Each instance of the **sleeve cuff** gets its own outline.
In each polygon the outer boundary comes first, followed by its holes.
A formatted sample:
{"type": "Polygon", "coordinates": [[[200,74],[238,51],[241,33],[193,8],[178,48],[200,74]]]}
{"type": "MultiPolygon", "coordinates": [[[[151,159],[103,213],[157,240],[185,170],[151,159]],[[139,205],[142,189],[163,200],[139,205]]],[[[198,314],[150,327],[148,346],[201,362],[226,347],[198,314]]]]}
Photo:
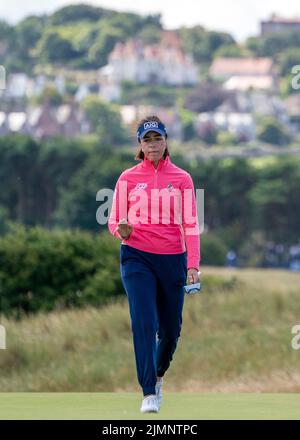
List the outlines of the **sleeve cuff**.
{"type": "Polygon", "coordinates": [[[199,271],[200,269],[200,262],[195,259],[193,259],[189,261],[188,260],[187,267],[189,269],[193,268],[199,271]]]}

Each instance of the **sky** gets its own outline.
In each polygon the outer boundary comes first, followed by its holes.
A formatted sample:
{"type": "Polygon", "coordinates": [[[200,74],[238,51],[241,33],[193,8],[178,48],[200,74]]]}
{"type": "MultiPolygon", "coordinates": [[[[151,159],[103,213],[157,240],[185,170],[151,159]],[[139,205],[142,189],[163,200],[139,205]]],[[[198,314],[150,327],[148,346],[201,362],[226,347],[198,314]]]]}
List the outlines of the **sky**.
{"type": "Polygon", "coordinates": [[[272,13],[285,17],[300,17],[300,0],[210,0],[206,1],[196,0],[186,0],[179,2],[175,0],[95,0],[88,1],[80,0],[27,0],[23,2],[19,0],[0,1],[0,18],[6,20],[11,23],[15,23],[26,16],[33,14],[51,13],[63,6],[76,3],[87,3],[106,8],[143,14],[150,14],[161,13],[164,28],[173,29],[180,26],[191,26],[199,24],[210,30],[225,31],[230,33],[237,41],[242,42],[248,37],[259,33],[259,22],[270,17],[272,13]]]}

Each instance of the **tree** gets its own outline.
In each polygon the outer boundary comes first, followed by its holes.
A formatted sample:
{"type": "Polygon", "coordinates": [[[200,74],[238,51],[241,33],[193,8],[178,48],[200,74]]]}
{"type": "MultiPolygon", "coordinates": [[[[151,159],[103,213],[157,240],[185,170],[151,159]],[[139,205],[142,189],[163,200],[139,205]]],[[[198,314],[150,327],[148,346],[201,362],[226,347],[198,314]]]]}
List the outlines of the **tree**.
{"type": "Polygon", "coordinates": [[[206,63],[210,62],[213,58],[215,51],[221,47],[235,44],[235,41],[232,36],[226,33],[217,32],[213,31],[207,31],[201,26],[195,26],[191,28],[184,27],[180,29],[180,33],[185,51],[192,54],[194,58],[197,63],[206,63]]]}
{"type": "Polygon", "coordinates": [[[288,49],[281,54],[280,55],[278,60],[279,64],[280,74],[283,76],[290,74],[291,74],[291,70],[294,65],[299,65],[300,63],[300,49],[298,48],[293,47],[293,48],[288,49]]]}
{"type": "Polygon", "coordinates": [[[86,117],[91,125],[93,131],[98,134],[103,144],[112,145],[116,143],[123,143],[126,139],[126,133],[123,127],[120,114],[116,106],[112,104],[109,104],[103,101],[96,96],[92,95],[87,97],[82,104],[86,117]]]}
{"type": "Polygon", "coordinates": [[[15,39],[15,31],[14,27],[9,25],[8,23],[3,20],[0,20],[0,54],[1,58],[7,56],[11,50],[13,50],[15,39]]]}
{"type": "Polygon", "coordinates": [[[91,46],[88,52],[88,60],[96,67],[100,67],[106,65],[108,56],[113,49],[116,43],[120,41],[124,41],[126,38],[122,30],[109,25],[101,26],[97,37],[94,42],[91,46]]]}
{"type": "Polygon", "coordinates": [[[149,25],[142,28],[141,29],[137,36],[144,44],[158,44],[161,38],[161,32],[156,26],[152,25],[149,25]]]}
{"type": "Polygon", "coordinates": [[[54,13],[51,17],[51,24],[55,25],[59,25],[79,21],[97,21],[103,17],[112,15],[113,11],[108,10],[101,8],[85,4],[80,4],[76,5],[72,5],[61,8],[54,13]]]}
{"type": "Polygon", "coordinates": [[[110,26],[123,31],[124,36],[129,37],[135,37],[141,30],[141,32],[145,29],[151,29],[156,34],[162,30],[162,26],[160,22],[160,16],[148,16],[144,17],[137,14],[132,13],[120,12],[115,12],[112,17],[101,20],[101,25],[105,26],[107,24],[110,26]]]}
{"type": "Polygon", "coordinates": [[[18,56],[24,61],[29,62],[31,58],[32,54],[31,55],[32,50],[36,45],[43,33],[47,19],[45,16],[38,17],[36,16],[29,16],[24,19],[17,24],[15,29],[16,33],[16,40],[18,56]]]}
{"type": "Polygon", "coordinates": [[[40,187],[36,172],[37,168],[39,151],[40,145],[32,139],[26,136],[14,135],[0,138],[0,180],[6,184],[6,191],[1,191],[0,196],[0,204],[4,205],[8,210],[11,218],[18,221],[30,224],[34,223],[35,214],[33,208],[35,199],[40,187]]]}
{"type": "Polygon", "coordinates": [[[247,40],[246,45],[256,56],[267,57],[272,57],[275,61],[279,55],[289,49],[293,48],[297,49],[300,44],[300,33],[296,31],[287,31],[289,32],[276,33],[268,35],[264,37],[252,37],[247,40]]]}
{"type": "MultiPolygon", "coordinates": [[[[250,197],[250,192],[257,182],[257,172],[247,159],[210,159],[203,162],[200,158],[191,171],[196,188],[204,188],[205,194],[205,222],[210,230],[225,230],[227,233],[231,225],[235,225],[230,232],[232,245],[239,241],[243,240],[251,228],[252,222],[252,218],[255,214],[255,208],[250,197]]],[[[224,234],[223,241],[225,241],[228,234],[224,234]]]]}
{"type": "Polygon", "coordinates": [[[181,109],[180,112],[180,117],[182,122],[183,136],[183,141],[188,141],[196,137],[195,126],[194,127],[195,119],[195,114],[189,110],[181,109]]]}
{"type": "Polygon", "coordinates": [[[220,131],[217,136],[217,144],[224,146],[229,146],[236,145],[238,142],[237,138],[233,133],[226,131],[220,131]]]}
{"type": "Polygon", "coordinates": [[[254,226],[258,229],[265,231],[268,240],[273,240],[278,243],[283,242],[292,243],[298,241],[300,234],[300,200],[299,196],[300,178],[300,164],[298,158],[286,156],[277,159],[267,167],[261,169],[259,179],[256,185],[251,191],[251,198],[256,208],[256,213],[254,226]]]}
{"type": "Polygon", "coordinates": [[[291,138],[284,128],[281,123],[273,118],[269,117],[264,119],[258,129],[257,134],[258,139],[264,142],[275,145],[284,146],[290,143],[291,138]]]}
{"type": "Polygon", "coordinates": [[[69,183],[68,191],[61,189],[60,202],[57,210],[55,214],[56,223],[61,226],[68,227],[77,227],[97,232],[101,229],[107,229],[107,225],[101,226],[97,223],[96,214],[100,202],[96,201],[96,195],[99,190],[106,188],[113,191],[117,180],[123,169],[129,168],[134,165],[133,158],[127,157],[124,158],[120,155],[114,154],[110,148],[99,147],[77,174],[74,174],[69,183]]]}
{"type": "Polygon", "coordinates": [[[203,234],[201,237],[201,252],[202,256],[201,259],[201,263],[207,265],[220,266],[224,266],[226,259],[226,252],[227,250],[225,244],[216,235],[208,234],[203,234]]]}
{"type": "Polygon", "coordinates": [[[221,57],[240,57],[249,56],[249,50],[246,49],[246,50],[242,47],[236,44],[231,44],[229,45],[223,45],[218,49],[214,52],[214,58],[221,57]]]}
{"type": "Polygon", "coordinates": [[[63,97],[59,93],[54,85],[48,85],[39,96],[36,97],[36,101],[39,105],[46,101],[51,105],[56,106],[60,105],[63,101],[63,97]]]}
{"type": "Polygon", "coordinates": [[[59,63],[60,62],[66,62],[78,57],[78,52],[74,50],[74,49],[70,41],[62,37],[55,31],[49,30],[44,34],[39,43],[38,48],[38,52],[40,59],[49,62],[59,63]]]}

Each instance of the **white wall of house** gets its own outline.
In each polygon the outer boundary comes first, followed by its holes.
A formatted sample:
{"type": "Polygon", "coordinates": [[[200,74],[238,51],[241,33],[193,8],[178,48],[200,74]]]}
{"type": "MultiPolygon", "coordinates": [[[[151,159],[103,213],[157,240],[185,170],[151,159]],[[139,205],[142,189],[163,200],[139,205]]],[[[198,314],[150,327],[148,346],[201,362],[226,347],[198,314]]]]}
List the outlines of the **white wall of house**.
{"type": "Polygon", "coordinates": [[[187,85],[185,84],[194,85],[198,82],[198,69],[190,56],[183,54],[177,49],[171,48],[158,51],[157,55],[149,54],[138,46],[134,52],[131,48],[131,54],[112,53],[109,59],[109,64],[100,69],[100,82],[120,83],[125,80],[135,82],[139,84],[157,83],[178,86],[187,85]]]}

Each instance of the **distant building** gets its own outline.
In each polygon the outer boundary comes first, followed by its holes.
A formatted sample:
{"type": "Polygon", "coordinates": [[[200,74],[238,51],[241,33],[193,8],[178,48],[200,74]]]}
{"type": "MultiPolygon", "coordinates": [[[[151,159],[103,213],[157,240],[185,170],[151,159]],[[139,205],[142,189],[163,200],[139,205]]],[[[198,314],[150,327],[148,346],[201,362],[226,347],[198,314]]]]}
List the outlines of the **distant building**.
{"type": "Polygon", "coordinates": [[[78,105],[74,104],[67,104],[59,106],[56,112],[56,118],[60,126],[60,131],[63,136],[70,138],[75,137],[81,134],[81,128],[82,116],[78,105]]]}
{"type": "Polygon", "coordinates": [[[8,125],[10,133],[15,133],[27,135],[30,134],[29,128],[27,122],[27,116],[25,112],[11,112],[7,115],[8,125]]]}
{"type": "Polygon", "coordinates": [[[284,18],[276,16],[276,14],[273,14],[270,19],[265,21],[261,21],[261,36],[264,36],[276,33],[279,33],[293,31],[300,32],[300,17],[294,18],[284,18]]]}
{"type": "Polygon", "coordinates": [[[224,84],[224,90],[236,90],[245,91],[253,89],[256,90],[268,90],[273,88],[274,82],[273,78],[270,74],[269,76],[233,76],[227,80],[224,84]]]}
{"type": "Polygon", "coordinates": [[[214,112],[204,112],[199,114],[196,119],[195,124],[195,129],[200,138],[206,130],[211,130],[215,129],[223,131],[227,131],[235,135],[238,139],[242,139],[246,141],[254,140],[255,136],[256,126],[253,116],[249,113],[243,113],[227,112],[218,111],[214,112]]]}
{"type": "Polygon", "coordinates": [[[241,58],[220,57],[215,59],[212,64],[210,69],[210,73],[213,78],[224,81],[224,88],[227,90],[241,90],[262,89],[269,90],[277,88],[277,74],[272,58],[257,58],[253,57],[241,58]]]}
{"type": "Polygon", "coordinates": [[[58,93],[61,95],[64,95],[66,90],[65,80],[64,76],[60,75],[57,75],[54,80],[54,84],[58,93]]]}
{"type": "Polygon", "coordinates": [[[284,101],[284,105],[287,113],[289,117],[291,128],[295,135],[300,133],[300,92],[291,95],[284,101]]]}
{"type": "Polygon", "coordinates": [[[29,135],[37,139],[43,139],[58,136],[63,136],[69,138],[74,138],[83,134],[87,134],[91,132],[91,128],[82,111],[79,106],[75,101],[69,104],[65,104],[58,106],[53,106],[46,100],[40,106],[29,107],[24,111],[16,111],[0,112],[0,136],[8,135],[13,133],[29,135]]]}
{"type": "Polygon", "coordinates": [[[226,98],[220,106],[215,110],[218,111],[228,113],[248,113],[274,117],[284,123],[288,122],[288,116],[284,104],[276,94],[261,90],[251,90],[247,91],[234,91],[228,94],[226,98]]]}
{"type": "Polygon", "coordinates": [[[6,96],[10,98],[20,99],[21,98],[26,97],[27,89],[29,83],[29,79],[27,75],[24,73],[16,73],[8,75],[5,92],[4,96],[6,96]]]}
{"type": "Polygon", "coordinates": [[[273,71],[273,60],[270,58],[262,58],[248,57],[244,58],[232,57],[219,57],[214,60],[211,66],[210,70],[211,76],[222,79],[227,79],[233,76],[259,76],[272,75],[273,71]]]}
{"type": "Polygon", "coordinates": [[[195,85],[198,80],[198,69],[190,55],[183,52],[174,36],[171,39],[171,34],[165,34],[164,39],[164,44],[145,45],[140,40],[130,40],[124,43],[119,42],[115,46],[108,59],[108,64],[99,70],[100,94],[111,100],[117,100],[120,92],[119,88],[122,81],[128,81],[140,84],[158,84],[174,86],[195,85]]]}
{"type": "Polygon", "coordinates": [[[37,96],[41,94],[45,89],[47,85],[47,80],[46,76],[41,74],[29,80],[29,81],[26,92],[27,93],[27,97],[37,96]]]}
{"type": "Polygon", "coordinates": [[[74,96],[74,98],[76,102],[80,102],[84,100],[85,98],[91,94],[91,91],[89,85],[86,83],[82,83],[84,84],[80,84],[74,96]]]}
{"type": "Polygon", "coordinates": [[[57,119],[56,115],[56,111],[55,107],[51,106],[49,102],[47,101],[40,106],[28,109],[28,124],[30,128],[31,135],[39,139],[43,139],[61,134],[60,125],[57,119]]]}
{"type": "Polygon", "coordinates": [[[4,112],[0,112],[0,136],[3,136],[8,135],[10,130],[9,129],[7,114],[4,112]]]}
{"type": "Polygon", "coordinates": [[[99,80],[100,84],[99,89],[99,93],[100,97],[109,102],[116,102],[120,99],[121,95],[121,82],[120,75],[117,68],[109,64],[100,69],[99,76],[99,80]]]}

